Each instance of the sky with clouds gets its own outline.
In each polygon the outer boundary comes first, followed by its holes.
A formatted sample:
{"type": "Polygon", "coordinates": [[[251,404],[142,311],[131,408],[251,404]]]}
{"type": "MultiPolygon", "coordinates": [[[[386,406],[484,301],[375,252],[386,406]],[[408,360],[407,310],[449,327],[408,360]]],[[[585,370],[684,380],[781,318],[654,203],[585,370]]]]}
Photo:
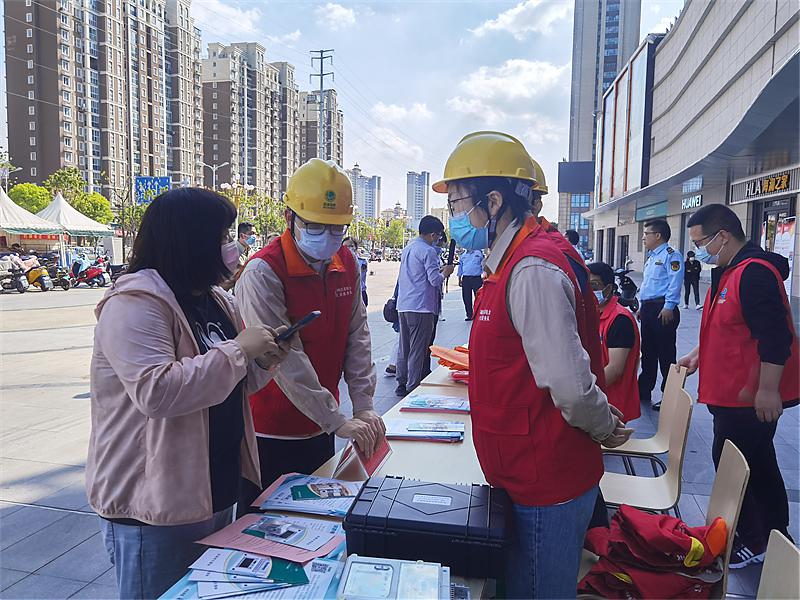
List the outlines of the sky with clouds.
{"type": "MultiPolygon", "coordinates": [[[[300,89],[310,89],[311,64],[309,50],[334,48],[335,87],[344,112],[345,168],[357,162],[366,174],[382,176],[382,209],[399,201],[405,206],[405,173],[410,170],[429,170],[434,179],[441,175],[448,154],[465,133],[482,129],[498,129],[519,137],[544,169],[552,192],[545,198],[545,216],[555,217],[557,205],[557,162],[567,156],[573,0],[471,1],[335,2],[236,0],[192,0],[192,12],[203,35],[204,49],[209,42],[259,41],[266,47],[268,60],[285,60],[294,64],[300,89]]],[[[684,0],[642,0],[641,34],[663,31],[679,13],[684,0]]],[[[6,146],[5,74],[0,92],[0,146],[6,146]]],[[[431,192],[432,205],[444,206],[444,197],[431,192]]]]}

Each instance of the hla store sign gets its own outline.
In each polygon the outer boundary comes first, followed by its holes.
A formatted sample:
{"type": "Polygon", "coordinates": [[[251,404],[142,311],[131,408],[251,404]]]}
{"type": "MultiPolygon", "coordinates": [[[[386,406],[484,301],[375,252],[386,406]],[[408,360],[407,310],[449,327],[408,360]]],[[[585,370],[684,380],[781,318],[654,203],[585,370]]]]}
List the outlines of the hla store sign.
{"type": "Polygon", "coordinates": [[[682,198],[681,203],[681,210],[685,211],[688,210],[692,210],[698,208],[702,206],[702,194],[698,194],[696,195],[682,198]]]}

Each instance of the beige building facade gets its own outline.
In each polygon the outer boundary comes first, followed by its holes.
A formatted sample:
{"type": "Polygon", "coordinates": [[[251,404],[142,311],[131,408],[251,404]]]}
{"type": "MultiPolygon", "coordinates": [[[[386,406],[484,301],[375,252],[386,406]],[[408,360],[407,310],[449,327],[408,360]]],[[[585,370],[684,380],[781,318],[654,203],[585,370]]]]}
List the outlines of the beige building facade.
{"type": "MultiPolygon", "coordinates": [[[[800,6],[796,1],[750,2],[743,0],[687,0],[677,21],[655,50],[652,85],[648,92],[652,108],[648,138],[638,141],[647,156],[649,175],[641,187],[609,189],[607,183],[615,178],[598,167],[597,201],[591,215],[595,227],[595,251],[604,261],[618,263],[629,255],[635,269],[641,270],[644,256],[640,239],[645,220],[665,217],[672,229],[672,246],[684,253],[691,248],[685,224],[696,208],[712,203],[728,204],[741,218],[748,237],[770,250],[784,253],[792,260],[799,246],[795,223],[800,188],[799,101],[800,6]],[[627,249],[626,256],[620,255],[623,246],[627,249]]],[[[612,142],[626,138],[612,124],[612,96],[620,90],[609,89],[602,114],[603,156],[612,142]]],[[[789,286],[795,309],[800,295],[800,269],[794,268],[789,286]]],[[[625,86],[624,75],[620,75],[613,87],[625,86]]],[[[628,144],[636,137],[628,131],[628,144]]]]}
{"type": "MultiPolygon", "coordinates": [[[[324,90],[322,95],[323,125],[323,150],[322,159],[327,160],[332,160],[343,167],[343,129],[344,121],[343,112],[339,107],[336,90],[324,90]]],[[[319,113],[320,109],[319,92],[299,92],[300,150],[300,164],[306,163],[310,158],[319,157],[319,113]]]]}

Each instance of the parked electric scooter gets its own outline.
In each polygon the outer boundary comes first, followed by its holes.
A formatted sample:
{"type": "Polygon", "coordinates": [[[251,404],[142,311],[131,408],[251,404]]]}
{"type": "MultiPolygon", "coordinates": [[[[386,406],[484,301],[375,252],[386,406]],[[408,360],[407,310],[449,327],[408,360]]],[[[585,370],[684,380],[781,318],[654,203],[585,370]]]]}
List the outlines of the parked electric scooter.
{"type": "Polygon", "coordinates": [[[635,283],[628,275],[633,270],[629,268],[633,261],[629,258],[625,265],[625,268],[619,268],[614,271],[615,275],[618,280],[617,291],[616,293],[619,297],[619,303],[635,313],[639,311],[639,301],[637,297],[638,289],[635,283]]]}
{"type": "Polygon", "coordinates": [[[71,271],[71,286],[76,287],[82,283],[86,283],[90,287],[98,286],[103,287],[110,283],[110,277],[101,263],[93,263],[86,258],[85,255],[80,255],[78,259],[73,263],[71,271]]]}
{"type": "Polygon", "coordinates": [[[9,256],[0,257],[0,287],[4,290],[15,290],[20,293],[27,291],[29,284],[23,269],[18,262],[14,260],[9,256]]]}
{"type": "Polygon", "coordinates": [[[44,292],[52,290],[54,286],[53,281],[49,275],[49,271],[45,266],[39,265],[28,270],[25,274],[30,285],[32,285],[44,292]]]}

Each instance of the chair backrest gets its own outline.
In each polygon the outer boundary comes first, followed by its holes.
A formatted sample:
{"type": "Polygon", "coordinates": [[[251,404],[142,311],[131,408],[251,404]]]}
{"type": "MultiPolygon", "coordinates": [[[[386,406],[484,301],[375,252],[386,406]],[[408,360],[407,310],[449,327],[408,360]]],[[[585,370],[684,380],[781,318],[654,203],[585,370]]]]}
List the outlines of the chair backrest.
{"type": "Polygon", "coordinates": [[[673,410],[659,417],[666,422],[669,432],[667,476],[677,483],[679,494],[683,462],[687,443],[693,407],[693,403],[689,393],[682,389],[677,389],[673,410]]]}
{"type": "Polygon", "coordinates": [[[654,438],[665,445],[668,445],[670,432],[669,427],[670,415],[673,411],[676,402],[679,396],[679,392],[683,390],[688,370],[684,367],[678,367],[674,364],[669,367],[667,380],[663,394],[659,416],[658,428],[654,438]]]}
{"type": "Polygon", "coordinates": [[[800,550],[785,536],[777,530],[772,530],[770,535],[764,564],[758,589],[757,598],[765,600],[787,600],[800,598],[800,550]]]}
{"type": "Polygon", "coordinates": [[[730,440],[725,440],[706,514],[706,525],[710,525],[716,517],[722,517],[726,524],[728,534],[727,545],[724,555],[724,574],[722,582],[712,591],[712,598],[724,598],[727,590],[728,567],[736,529],[745,491],[750,473],[750,469],[745,458],[739,450],[730,440]]]}

